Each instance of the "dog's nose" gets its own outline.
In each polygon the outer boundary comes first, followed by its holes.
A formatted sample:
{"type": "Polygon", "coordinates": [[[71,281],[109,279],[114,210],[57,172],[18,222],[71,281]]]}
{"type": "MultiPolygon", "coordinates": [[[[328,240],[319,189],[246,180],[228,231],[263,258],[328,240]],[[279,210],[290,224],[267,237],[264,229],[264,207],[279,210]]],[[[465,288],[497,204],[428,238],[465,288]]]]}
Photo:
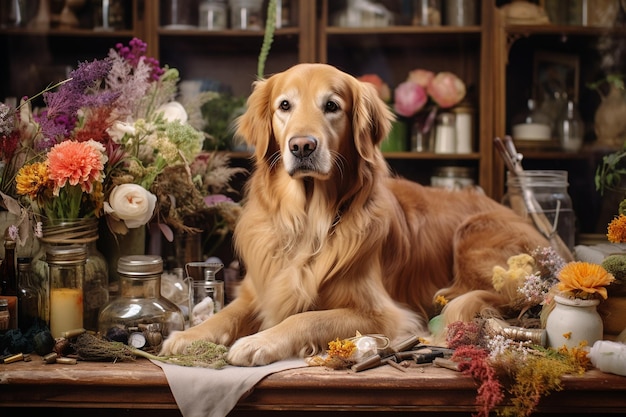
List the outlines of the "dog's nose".
{"type": "Polygon", "coordinates": [[[314,138],[307,136],[297,136],[289,139],[289,148],[292,154],[297,157],[300,158],[308,157],[310,154],[314,152],[317,146],[317,142],[314,138]]]}

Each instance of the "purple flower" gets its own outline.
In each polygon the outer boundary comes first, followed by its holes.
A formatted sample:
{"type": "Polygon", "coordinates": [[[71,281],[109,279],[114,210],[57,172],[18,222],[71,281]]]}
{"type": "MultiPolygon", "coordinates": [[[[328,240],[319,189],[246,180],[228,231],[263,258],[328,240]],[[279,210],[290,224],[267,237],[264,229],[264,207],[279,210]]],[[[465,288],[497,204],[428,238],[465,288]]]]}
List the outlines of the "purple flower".
{"type": "Polygon", "coordinates": [[[220,194],[214,194],[216,195],[211,195],[204,197],[204,201],[206,205],[210,207],[220,203],[229,202],[233,200],[228,197],[224,195],[220,194]]]}

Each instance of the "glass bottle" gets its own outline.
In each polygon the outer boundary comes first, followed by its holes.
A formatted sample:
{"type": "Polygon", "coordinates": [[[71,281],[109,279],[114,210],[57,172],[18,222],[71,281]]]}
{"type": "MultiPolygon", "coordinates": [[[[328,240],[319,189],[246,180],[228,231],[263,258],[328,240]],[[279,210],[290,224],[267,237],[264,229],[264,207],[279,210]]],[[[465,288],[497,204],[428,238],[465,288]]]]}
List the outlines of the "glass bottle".
{"type": "Polygon", "coordinates": [[[18,273],[18,326],[24,334],[32,327],[39,323],[39,313],[41,301],[41,296],[40,292],[33,282],[31,267],[31,258],[25,257],[20,257],[17,259],[18,273]]]}
{"type": "Polygon", "coordinates": [[[168,337],[171,332],[184,329],[185,325],[183,313],[177,305],[161,295],[161,276],[163,272],[163,261],[161,257],[156,255],[131,255],[118,258],[118,273],[120,277],[120,294],[106,305],[101,312],[99,318],[99,332],[111,340],[121,341],[140,349],[153,352],[159,352],[163,341],[168,337]]]}
{"type": "Polygon", "coordinates": [[[456,134],[457,136],[456,127],[456,119],[453,113],[444,112],[438,115],[435,133],[435,153],[456,153],[456,134]]]}
{"type": "Polygon", "coordinates": [[[85,275],[85,266],[88,252],[86,245],[64,245],[47,247],[46,260],[49,272],[50,298],[49,302],[50,310],[50,329],[52,336],[56,338],[61,337],[63,332],[84,327],[83,316],[83,286],[85,275]]]}
{"type": "Polygon", "coordinates": [[[524,140],[533,141],[550,140],[552,136],[552,120],[544,113],[539,110],[534,99],[528,99],[527,104],[527,109],[514,117],[512,121],[512,134],[514,140],[524,140]]]}
{"type": "Polygon", "coordinates": [[[440,26],[442,21],[441,9],[441,0],[413,0],[413,13],[412,24],[415,26],[440,26]]]}
{"type": "Polygon", "coordinates": [[[7,301],[10,319],[8,329],[14,329],[18,328],[18,300],[17,277],[15,263],[16,258],[15,257],[16,241],[9,237],[8,230],[5,233],[4,249],[5,253],[5,257],[0,265],[0,298],[7,301]]]}
{"type": "Polygon", "coordinates": [[[513,175],[507,171],[507,191],[503,198],[502,203],[510,207],[522,217],[528,218],[534,209],[536,213],[544,215],[553,227],[552,233],[557,233],[569,249],[573,251],[575,243],[576,227],[576,220],[571,198],[568,193],[568,171],[556,170],[527,170],[513,175]],[[536,201],[537,205],[528,204],[529,201],[536,201]]]}
{"type": "Polygon", "coordinates": [[[566,151],[577,152],[582,147],[584,135],[584,124],[576,106],[572,100],[568,100],[564,110],[561,114],[557,121],[557,130],[561,148],[566,151]]]}

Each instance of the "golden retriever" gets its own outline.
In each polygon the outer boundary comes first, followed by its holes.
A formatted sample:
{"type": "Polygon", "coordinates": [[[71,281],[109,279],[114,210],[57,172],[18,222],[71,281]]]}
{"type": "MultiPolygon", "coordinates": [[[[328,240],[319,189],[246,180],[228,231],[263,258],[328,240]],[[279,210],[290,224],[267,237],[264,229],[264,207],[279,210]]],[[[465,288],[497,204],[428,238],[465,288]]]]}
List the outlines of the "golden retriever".
{"type": "Polygon", "coordinates": [[[235,248],[247,270],[236,299],[221,311],[195,327],[169,335],[160,354],[179,353],[197,338],[230,346],[228,362],[242,366],[262,365],[294,356],[307,356],[322,352],[331,340],[353,337],[357,332],[383,334],[398,342],[414,335],[428,336],[427,320],[437,312],[433,297],[440,294],[450,301],[445,310],[447,322],[470,319],[485,309],[495,309],[507,305],[506,297],[493,291],[491,280],[494,265],[505,266],[509,257],[547,243],[531,224],[478,191],[452,191],[427,187],[392,176],[378,145],[388,135],[394,116],[371,86],[327,64],[300,64],[256,83],[244,113],[238,121],[237,134],[254,147],[254,171],[246,185],[244,207],[234,235],[235,248]]]}

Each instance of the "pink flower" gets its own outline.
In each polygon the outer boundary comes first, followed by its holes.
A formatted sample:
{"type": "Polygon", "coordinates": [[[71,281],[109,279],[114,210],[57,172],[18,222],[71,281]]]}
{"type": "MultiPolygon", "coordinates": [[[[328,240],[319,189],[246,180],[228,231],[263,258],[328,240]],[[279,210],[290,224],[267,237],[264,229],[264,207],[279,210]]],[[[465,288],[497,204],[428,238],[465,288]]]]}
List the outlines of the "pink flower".
{"type": "Polygon", "coordinates": [[[435,76],[434,72],[426,70],[420,69],[416,69],[411,71],[410,71],[408,76],[407,81],[413,82],[424,87],[428,86],[435,76]]]}
{"type": "Polygon", "coordinates": [[[93,183],[96,181],[102,182],[104,178],[104,165],[108,161],[103,145],[92,140],[81,142],[66,140],[55,145],[50,151],[48,155],[48,160],[49,178],[54,181],[54,195],[58,197],[60,189],[68,183],[73,186],[79,185],[83,192],[91,193],[93,189],[93,183]]]}
{"type": "Polygon", "coordinates": [[[379,96],[383,101],[387,102],[391,99],[391,94],[389,86],[376,74],[366,74],[359,77],[358,76],[358,80],[372,84],[375,88],[379,96]]]}
{"type": "Polygon", "coordinates": [[[428,100],[428,96],[424,87],[413,82],[405,81],[396,87],[394,94],[394,109],[396,113],[402,116],[408,117],[412,116],[423,108],[428,100]]]}
{"type": "Polygon", "coordinates": [[[427,91],[431,98],[442,108],[449,108],[457,104],[465,97],[466,91],[465,84],[455,74],[448,72],[440,72],[430,82],[427,87],[427,91]]]}

